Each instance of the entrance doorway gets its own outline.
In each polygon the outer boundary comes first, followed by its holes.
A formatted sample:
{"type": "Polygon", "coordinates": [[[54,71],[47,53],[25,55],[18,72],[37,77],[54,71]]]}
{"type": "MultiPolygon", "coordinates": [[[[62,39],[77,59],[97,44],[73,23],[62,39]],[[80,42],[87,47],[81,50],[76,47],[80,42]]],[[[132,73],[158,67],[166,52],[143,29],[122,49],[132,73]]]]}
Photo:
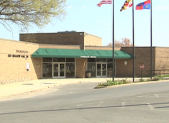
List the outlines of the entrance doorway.
{"type": "Polygon", "coordinates": [[[65,78],[65,63],[53,63],[53,78],[65,78]]]}
{"type": "Polygon", "coordinates": [[[97,77],[106,77],[107,75],[107,64],[105,63],[97,63],[97,77]]]}

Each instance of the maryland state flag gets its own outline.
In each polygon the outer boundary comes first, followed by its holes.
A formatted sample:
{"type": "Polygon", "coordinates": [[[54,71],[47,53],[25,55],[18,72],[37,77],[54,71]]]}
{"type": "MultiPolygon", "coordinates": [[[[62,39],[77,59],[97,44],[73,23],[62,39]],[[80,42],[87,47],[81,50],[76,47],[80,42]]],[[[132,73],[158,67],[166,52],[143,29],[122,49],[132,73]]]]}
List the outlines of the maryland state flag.
{"type": "Polygon", "coordinates": [[[140,3],[136,5],[136,10],[150,9],[151,5],[150,6],[151,2],[152,1],[148,0],[147,1],[140,3]]]}
{"type": "Polygon", "coordinates": [[[132,0],[126,0],[123,6],[121,7],[120,11],[126,10],[126,9],[131,7],[133,5],[132,0]]]}

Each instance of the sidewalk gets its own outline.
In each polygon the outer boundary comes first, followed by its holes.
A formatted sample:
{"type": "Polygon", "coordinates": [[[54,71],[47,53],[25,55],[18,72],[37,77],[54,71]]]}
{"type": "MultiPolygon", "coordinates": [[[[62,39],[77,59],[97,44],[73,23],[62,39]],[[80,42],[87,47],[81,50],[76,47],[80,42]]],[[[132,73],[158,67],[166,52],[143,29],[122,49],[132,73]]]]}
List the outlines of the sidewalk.
{"type": "MultiPolygon", "coordinates": [[[[35,80],[24,82],[12,83],[1,85],[0,86],[0,99],[4,98],[5,97],[15,96],[26,93],[31,93],[45,90],[46,89],[52,88],[58,86],[69,84],[78,83],[84,83],[89,82],[102,83],[107,81],[105,80],[112,80],[112,78],[74,78],[70,79],[65,78],[67,79],[43,79],[35,80]]],[[[115,78],[115,80],[119,80],[124,79],[126,78],[115,78]]],[[[131,81],[132,81],[132,78],[127,79],[131,81]]],[[[139,78],[135,78],[135,80],[141,79],[139,78]]]]}

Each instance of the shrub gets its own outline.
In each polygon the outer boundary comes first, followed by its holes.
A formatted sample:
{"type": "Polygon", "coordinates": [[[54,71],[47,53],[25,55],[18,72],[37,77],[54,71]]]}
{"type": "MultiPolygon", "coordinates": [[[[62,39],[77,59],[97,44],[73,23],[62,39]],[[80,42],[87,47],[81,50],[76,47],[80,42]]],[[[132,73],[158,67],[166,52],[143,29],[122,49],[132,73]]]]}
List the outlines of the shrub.
{"type": "Polygon", "coordinates": [[[130,82],[126,79],[128,78],[124,79],[121,80],[123,84],[126,84],[130,82]]]}
{"type": "Polygon", "coordinates": [[[155,79],[159,78],[157,79],[162,80],[166,77],[164,76],[156,76],[152,79],[156,78],[155,79]]]}
{"type": "Polygon", "coordinates": [[[151,81],[149,79],[139,79],[139,82],[144,82],[151,81]]]}
{"type": "Polygon", "coordinates": [[[156,77],[155,77],[151,80],[153,81],[157,81],[161,79],[157,77],[156,77]]]}

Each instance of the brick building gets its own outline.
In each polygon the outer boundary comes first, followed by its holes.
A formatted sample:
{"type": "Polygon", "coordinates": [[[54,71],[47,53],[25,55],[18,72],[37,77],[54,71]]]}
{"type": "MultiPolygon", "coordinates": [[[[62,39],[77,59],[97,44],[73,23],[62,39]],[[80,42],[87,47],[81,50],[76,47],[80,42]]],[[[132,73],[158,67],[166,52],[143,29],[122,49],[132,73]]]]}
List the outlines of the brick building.
{"type": "MultiPolygon", "coordinates": [[[[24,81],[45,78],[82,78],[86,77],[86,72],[90,72],[92,77],[112,77],[112,48],[107,46],[102,46],[102,38],[83,32],[72,32],[45,33],[20,34],[20,41],[16,41],[4,39],[0,39],[0,83],[4,83],[24,81]]],[[[120,47],[115,49],[115,77],[132,77],[133,73],[133,66],[132,47],[120,47]]],[[[168,55],[169,53],[169,48],[161,47],[153,47],[153,75],[159,74],[167,72],[169,59],[168,55]]],[[[145,68],[143,71],[143,76],[150,76],[150,53],[151,47],[135,47],[135,76],[137,77],[141,75],[140,68],[140,64],[144,64],[145,68]]]]}

